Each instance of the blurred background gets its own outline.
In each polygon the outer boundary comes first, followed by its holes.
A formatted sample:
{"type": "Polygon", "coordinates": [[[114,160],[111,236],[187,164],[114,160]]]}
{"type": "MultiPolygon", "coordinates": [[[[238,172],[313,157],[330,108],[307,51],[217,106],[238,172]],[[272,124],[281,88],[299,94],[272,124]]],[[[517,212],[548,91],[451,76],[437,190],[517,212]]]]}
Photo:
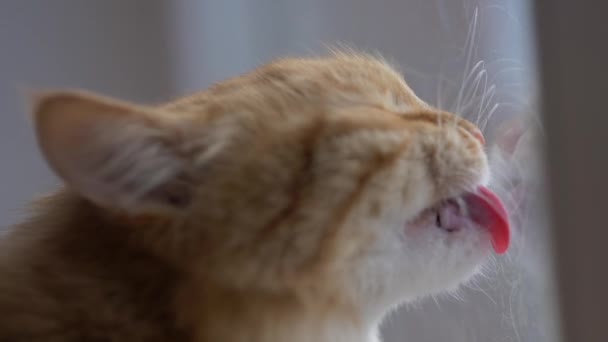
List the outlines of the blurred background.
{"type": "Polygon", "coordinates": [[[482,277],[464,287],[458,295],[426,299],[407,306],[391,315],[384,325],[383,333],[387,342],[476,342],[556,342],[557,315],[554,305],[553,267],[544,198],[543,156],[539,152],[544,140],[538,109],[536,56],[531,6],[528,0],[336,0],[286,1],[254,0],[202,1],[153,1],[149,0],[83,1],[77,0],[31,1],[6,0],[0,4],[0,178],[0,227],[7,227],[20,220],[25,206],[36,195],[51,190],[58,183],[39,155],[27,116],[28,107],[24,94],[27,89],[54,88],[81,88],[145,104],[160,103],[207,87],[213,83],[249,70],[274,58],[289,55],[317,55],[325,53],[328,46],[348,46],[359,50],[381,54],[400,67],[413,89],[429,103],[454,111],[480,124],[488,138],[496,190],[502,193],[511,209],[516,227],[514,247],[506,257],[494,261],[482,277]]]}

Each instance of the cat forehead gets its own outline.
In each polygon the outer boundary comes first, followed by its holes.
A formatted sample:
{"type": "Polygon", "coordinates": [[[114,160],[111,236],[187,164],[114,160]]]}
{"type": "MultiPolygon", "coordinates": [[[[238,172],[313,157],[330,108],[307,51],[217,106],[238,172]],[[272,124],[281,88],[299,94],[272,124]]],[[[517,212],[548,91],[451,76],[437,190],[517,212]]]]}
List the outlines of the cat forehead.
{"type": "Polygon", "coordinates": [[[303,84],[307,81],[319,82],[320,86],[331,87],[341,91],[372,90],[369,88],[376,87],[383,91],[404,92],[413,93],[406,84],[401,74],[393,67],[383,60],[364,55],[338,55],[331,57],[301,59],[303,58],[281,59],[262,67],[257,70],[258,78],[274,80],[288,80],[296,83],[300,80],[303,84]]]}
{"type": "Polygon", "coordinates": [[[338,75],[342,74],[352,76],[366,76],[373,78],[402,81],[401,75],[394,67],[383,60],[365,55],[351,55],[337,55],[329,57],[319,58],[287,58],[279,59],[257,69],[262,72],[277,74],[282,71],[287,72],[305,72],[312,75],[317,73],[338,75]]]}
{"type": "Polygon", "coordinates": [[[236,110],[261,108],[266,109],[270,106],[293,110],[294,108],[313,107],[322,105],[353,106],[361,105],[379,107],[390,111],[403,112],[416,108],[427,109],[428,105],[417,96],[396,69],[383,60],[366,55],[344,54],[337,54],[331,57],[319,58],[285,58],[276,60],[243,75],[220,82],[205,91],[169,104],[172,109],[198,110],[200,105],[211,105],[215,112],[230,109],[236,110]]]}

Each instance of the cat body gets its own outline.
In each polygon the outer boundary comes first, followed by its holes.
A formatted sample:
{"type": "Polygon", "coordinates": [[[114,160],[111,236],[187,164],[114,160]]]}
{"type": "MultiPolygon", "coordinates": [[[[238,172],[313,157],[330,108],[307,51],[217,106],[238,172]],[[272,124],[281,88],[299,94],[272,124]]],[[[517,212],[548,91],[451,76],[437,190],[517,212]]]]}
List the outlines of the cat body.
{"type": "Polygon", "coordinates": [[[493,249],[502,254],[508,244],[508,222],[500,201],[485,187],[490,177],[481,132],[470,122],[431,107],[418,98],[396,71],[381,60],[362,55],[338,54],[324,58],[278,60],[240,77],[222,82],[198,94],[158,107],[140,106],[81,92],[57,92],[40,95],[35,104],[34,120],[40,148],[52,169],[65,181],[65,187],[35,203],[30,218],[0,237],[0,341],[266,341],[347,341],[376,342],[381,318],[397,304],[453,288],[474,274],[493,249]]]}

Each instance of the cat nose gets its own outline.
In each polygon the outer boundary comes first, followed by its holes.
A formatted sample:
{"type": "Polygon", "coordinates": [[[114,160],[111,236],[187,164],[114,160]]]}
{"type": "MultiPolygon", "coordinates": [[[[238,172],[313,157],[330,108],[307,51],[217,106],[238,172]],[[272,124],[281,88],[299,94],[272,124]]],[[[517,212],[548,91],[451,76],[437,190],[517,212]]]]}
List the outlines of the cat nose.
{"type": "Polygon", "coordinates": [[[485,145],[486,142],[482,132],[481,132],[479,128],[475,127],[471,127],[470,129],[470,133],[483,145],[485,145]]]}

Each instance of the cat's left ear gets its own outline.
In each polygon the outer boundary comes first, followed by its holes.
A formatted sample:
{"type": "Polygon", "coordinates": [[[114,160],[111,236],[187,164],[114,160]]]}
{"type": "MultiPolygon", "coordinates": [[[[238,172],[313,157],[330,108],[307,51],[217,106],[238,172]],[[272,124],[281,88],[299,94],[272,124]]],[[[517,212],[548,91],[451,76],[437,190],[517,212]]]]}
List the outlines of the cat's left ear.
{"type": "Polygon", "coordinates": [[[78,92],[62,92],[40,95],[33,113],[39,145],[50,166],[65,183],[84,197],[104,207],[117,209],[134,214],[144,214],[165,209],[176,210],[187,207],[192,197],[193,188],[188,172],[190,161],[185,147],[184,123],[154,109],[132,105],[122,102],[78,92]]]}

